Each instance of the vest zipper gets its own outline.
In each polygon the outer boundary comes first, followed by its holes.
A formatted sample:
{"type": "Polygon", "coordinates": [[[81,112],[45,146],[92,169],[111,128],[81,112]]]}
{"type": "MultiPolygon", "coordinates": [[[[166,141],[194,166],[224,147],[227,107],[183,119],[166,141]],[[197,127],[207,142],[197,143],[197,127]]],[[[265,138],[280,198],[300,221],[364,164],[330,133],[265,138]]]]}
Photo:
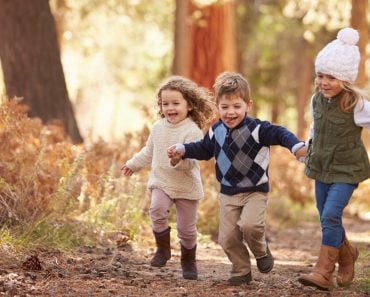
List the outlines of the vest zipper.
{"type": "Polygon", "coordinates": [[[323,119],[322,117],[323,125],[322,124],[321,129],[324,130],[320,132],[321,139],[320,140],[320,148],[323,149],[324,147],[324,140],[326,136],[323,132],[328,131],[327,128],[328,128],[327,125],[328,125],[327,116],[330,104],[330,101],[326,100],[325,104],[325,108],[323,114],[323,119]]]}

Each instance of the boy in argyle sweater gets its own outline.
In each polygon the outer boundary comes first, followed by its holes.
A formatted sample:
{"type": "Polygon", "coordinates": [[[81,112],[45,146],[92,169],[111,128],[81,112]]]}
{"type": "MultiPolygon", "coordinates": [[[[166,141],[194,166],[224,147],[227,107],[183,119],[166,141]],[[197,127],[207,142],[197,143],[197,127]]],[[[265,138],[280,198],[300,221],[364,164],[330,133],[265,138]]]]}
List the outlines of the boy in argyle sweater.
{"type": "Polygon", "coordinates": [[[252,107],[249,84],[246,79],[237,73],[225,72],[218,76],[214,85],[216,98],[216,102],[220,117],[219,121],[215,122],[201,141],[183,144],[176,144],[170,147],[167,152],[173,166],[179,163],[182,159],[189,158],[200,160],[208,160],[214,157],[215,161],[216,176],[221,185],[220,194],[220,221],[218,241],[232,264],[231,275],[229,283],[233,285],[247,284],[252,280],[250,256],[247,247],[253,254],[256,260],[258,270],[262,273],[268,273],[273,269],[274,261],[266,241],[265,230],[265,216],[268,198],[267,194],[269,190],[268,168],[269,164],[269,146],[274,145],[280,145],[287,148],[298,158],[306,156],[305,144],[284,127],[279,126],[247,116],[252,107]]]}

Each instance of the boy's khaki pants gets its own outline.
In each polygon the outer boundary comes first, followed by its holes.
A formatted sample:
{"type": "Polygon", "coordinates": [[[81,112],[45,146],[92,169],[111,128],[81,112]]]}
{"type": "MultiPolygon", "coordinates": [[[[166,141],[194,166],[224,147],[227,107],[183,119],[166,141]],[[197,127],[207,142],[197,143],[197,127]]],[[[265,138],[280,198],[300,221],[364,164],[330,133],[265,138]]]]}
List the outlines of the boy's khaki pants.
{"type": "Polygon", "coordinates": [[[248,274],[251,270],[251,264],[249,252],[245,244],[246,243],[256,259],[266,255],[265,220],[265,214],[268,200],[267,193],[259,192],[248,192],[230,196],[228,195],[220,194],[220,221],[218,241],[222,247],[232,264],[231,276],[239,276],[248,274]]]}

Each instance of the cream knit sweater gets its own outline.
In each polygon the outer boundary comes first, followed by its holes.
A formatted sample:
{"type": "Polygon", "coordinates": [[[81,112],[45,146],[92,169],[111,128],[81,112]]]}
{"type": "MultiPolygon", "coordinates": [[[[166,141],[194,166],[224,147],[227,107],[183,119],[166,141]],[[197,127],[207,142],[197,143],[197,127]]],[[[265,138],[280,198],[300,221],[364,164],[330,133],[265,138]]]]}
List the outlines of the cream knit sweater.
{"type": "Polygon", "coordinates": [[[171,165],[167,155],[167,149],[172,145],[178,143],[185,143],[197,141],[203,138],[203,133],[191,118],[187,118],[177,124],[171,124],[164,117],[155,123],[151,131],[145,147],[144,147],[129,160],[125,163],[129,168],[135,172],[145,167],[151,167],[151,170],[148,185],[149,189],[157,188],[162,190],[173,199],[180,198],[194,200],[200,200],[204,195],[199,165],[197,160],[189,159],[183,160],[175,166],[171,165]]]}

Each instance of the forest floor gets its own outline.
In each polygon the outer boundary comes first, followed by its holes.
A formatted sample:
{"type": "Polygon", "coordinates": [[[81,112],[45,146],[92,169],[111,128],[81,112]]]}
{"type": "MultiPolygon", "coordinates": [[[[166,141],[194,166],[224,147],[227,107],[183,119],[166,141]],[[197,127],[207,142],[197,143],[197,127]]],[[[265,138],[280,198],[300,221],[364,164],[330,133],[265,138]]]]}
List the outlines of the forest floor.
{"type": "Polygon", "coordinates": [[[22,269],[22,262],[0,254],[0,296],[101,296],[200,296],[204,297],[233,296],[370,296],[370,222],[347,217],[344,221],[349,239],[362,250],[356,266],[356,278],[350,288],[335,288],[329,292],[301,286],[297,280],[299,275],[310,271],[317,257],[321,234],[317,223],[312,222],[289,228],[268,228],[269,246],[275,260],[274,269],[268,274],[259,274],[253,258],[252,272],[254,280],[248,285],[230,286],[227,281],[231,265],[219,245],[211,241],[199,240],[197,258],[199,278],[197,281],[182,279],[180,264],[180,253],[176,239],[172,237],[173,256],[164,268],[152,268],[149,263],[154,251],[154,247],[133,242],[121,247],[81,247],[70,253],[40,251],[37,256],[43,269],[36,271],[22,269]]]}

